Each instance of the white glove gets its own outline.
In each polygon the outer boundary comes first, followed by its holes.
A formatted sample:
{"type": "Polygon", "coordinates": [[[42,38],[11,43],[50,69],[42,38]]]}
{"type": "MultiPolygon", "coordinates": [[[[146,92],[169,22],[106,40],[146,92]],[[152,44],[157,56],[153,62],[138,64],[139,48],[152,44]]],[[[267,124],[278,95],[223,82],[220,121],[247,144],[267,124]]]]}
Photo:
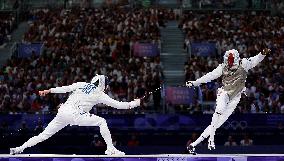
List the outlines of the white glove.
{"type": "Polygon", "coordinates": [[[194,81],[187,81],[186,84],[186,86],[190,88],[190,87],[194,87],[193,82],[194,81]]]}
{"type": "Polygon", "coordinates": [[[140,106],[141,100],[139,99],[133,99],[135,100],[130,102],[130,108],[129,106],[130,109],[134,108],[138,106],[140,106]]]}

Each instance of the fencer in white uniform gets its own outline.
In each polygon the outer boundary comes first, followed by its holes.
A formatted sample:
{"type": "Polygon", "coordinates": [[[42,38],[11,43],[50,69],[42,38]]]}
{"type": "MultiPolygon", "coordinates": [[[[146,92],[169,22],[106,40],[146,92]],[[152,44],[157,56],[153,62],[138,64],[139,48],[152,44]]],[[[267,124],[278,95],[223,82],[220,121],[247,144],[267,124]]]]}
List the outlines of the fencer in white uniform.
{"type": "Polygon", "coordinates": [[[68,125],[87,126],[99,126],[101,134],[106,143],[107,147],[105,154],[110,155],[124,155],[124,153],[116,149],[112,143],[112,138],[105,119],[101,117],[89,113],[93,106],[101,103],[114,108],[121,109],[131,109],[136,107],[140,105],[140,99],[136,99],[130,102],[123,102],[117,101],[111,98],[104,92],[106,87],[106,77],[103,75],[96,75],[91,81],[90,83],[85,82],[81,82],[73,83],[72,85],[53,88],[49,89],[50,90],[39,91],[39,95],[44,96],[49,93],[63,93],[72,92],[65,103],[61,105],[56,116],[48,125],[43,132],[38,135],[31,138],[26,142],[22,146],[10,149],[10,154],[15,154],[22,153],[26,148],[31,147],[47,139],[63,128],[68,125]]]}
{"type": "Polygon", "coordinates": [[[197,145],[209,136],[208,143],[208,150],[215,149],[214,137],[216,129],[220,127],[228,118],[233,112],[240,100],[242,94],[246,89],[245,84],[247,76],[248,71],[254,67],[264,59],[265,55],[270,54],[270,49],[265,49],[257,55],[253,57],[240,59],[238,51],[234,49],[225,52],[224,58],[224,62],[211,72],[208,73],[195,81],[190,81],[186,82],[186,86],[191,87],[195,86],[199,86],[200,84],[209,82],[218,78],[222,75],[222,81],[223,87],[218,88],[217,95],[215,112],[213,115],[211,123],[204,131],[198,139],[192,143],[187,147],[188,151],[192,154],[196,154],[195,151],[195,146],[197,145]]]}

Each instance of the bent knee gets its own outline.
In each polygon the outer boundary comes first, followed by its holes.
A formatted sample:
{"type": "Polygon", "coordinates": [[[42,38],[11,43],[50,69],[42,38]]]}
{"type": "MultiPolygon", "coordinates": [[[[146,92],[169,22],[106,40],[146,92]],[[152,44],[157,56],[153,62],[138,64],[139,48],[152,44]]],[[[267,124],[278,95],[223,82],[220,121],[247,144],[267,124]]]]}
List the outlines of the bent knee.
{"type": "Polygon", "coordinates": [[[107,123],[105,119],[103,118],[102,117],[99,121],[99,126],[107,125],[107,123]]]}

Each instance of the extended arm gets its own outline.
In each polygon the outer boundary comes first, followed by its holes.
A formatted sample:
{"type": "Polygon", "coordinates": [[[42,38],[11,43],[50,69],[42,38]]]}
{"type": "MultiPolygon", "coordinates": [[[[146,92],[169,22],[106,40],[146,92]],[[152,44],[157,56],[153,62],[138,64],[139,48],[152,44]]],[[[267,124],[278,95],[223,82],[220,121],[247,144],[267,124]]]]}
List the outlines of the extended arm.
{"type": "Polygon", "coordinates": [[[216,79],[222,75],[222,64],[221,64],[211,72],[208,73],[195,81],[190,81],[186,83],[188,87],[189,85],[189,87],[192,86],[197,86],[203,83],[206,83],[216,79]]]}
{"type": "Polygon", "coordinates": [[[51,88],[47,90],[39,91],[39,94],[40,96],[44,96],[49,93],[65,93],[70,92],[76,89],[76,87],[77,83],[73,83],[72,85],[59,87],[53,88],[51,88]]]}
{"type": "MultiPolygon", "coordinates": [[[[246,58],[242,59],[242,64],[243,68],[247,71],[253,68],[262,61],[265,57],[267,53],[265,55],[265,51],[262,52],[261,51],[258,55],[248,58],[248,59],[246,58]]],[[[268,49],[269,51],[267,52],[270,52],[270,50],[268,49]]]]}
{"type": "Polygon", "coordinates": [[[76,85],[78,84],[74,83],[72,85],[59,87],[53,88],[50,89],[50,93],[65,93],[74,91],[76,89],[76,85]]]}
{"type": "Polygon", "coordinates": [[[128,102],[122,102],[115,100],[111,98],[107,95],[108,94],[103,93],[102,94],[99,98],[99,103],[102,103],[108,106],[110,106],[117,109],[129,109],[134,108],[140,105],[140,99],[135,99],[134,101],[128,102]]]}
{"type": "Polygon", "coordinates": [[[244,59],[242,60],[242,64],[243,68],[247,71],[251,69],[261,62],[265,57],[266,55],[270,54],[271,50],[267,48],[264,49],[264,50],[257,55],[253,57],[247,58],[249,59],[244,59]]]}

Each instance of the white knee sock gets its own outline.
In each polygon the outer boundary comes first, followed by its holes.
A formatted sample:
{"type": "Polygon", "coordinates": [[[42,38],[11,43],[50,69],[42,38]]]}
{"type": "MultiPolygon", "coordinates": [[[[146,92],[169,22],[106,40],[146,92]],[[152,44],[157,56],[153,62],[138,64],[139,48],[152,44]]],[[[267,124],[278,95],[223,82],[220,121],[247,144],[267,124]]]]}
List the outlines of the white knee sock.
{"type": "Polygon", "coordinates": [[[110,148],[114,148],[112,141],[111,135],[106,122],[104,120],[103,123],[99,126],[100,128],[100,132],[103,138],[107,145],[108,150],[110,148]]]}

